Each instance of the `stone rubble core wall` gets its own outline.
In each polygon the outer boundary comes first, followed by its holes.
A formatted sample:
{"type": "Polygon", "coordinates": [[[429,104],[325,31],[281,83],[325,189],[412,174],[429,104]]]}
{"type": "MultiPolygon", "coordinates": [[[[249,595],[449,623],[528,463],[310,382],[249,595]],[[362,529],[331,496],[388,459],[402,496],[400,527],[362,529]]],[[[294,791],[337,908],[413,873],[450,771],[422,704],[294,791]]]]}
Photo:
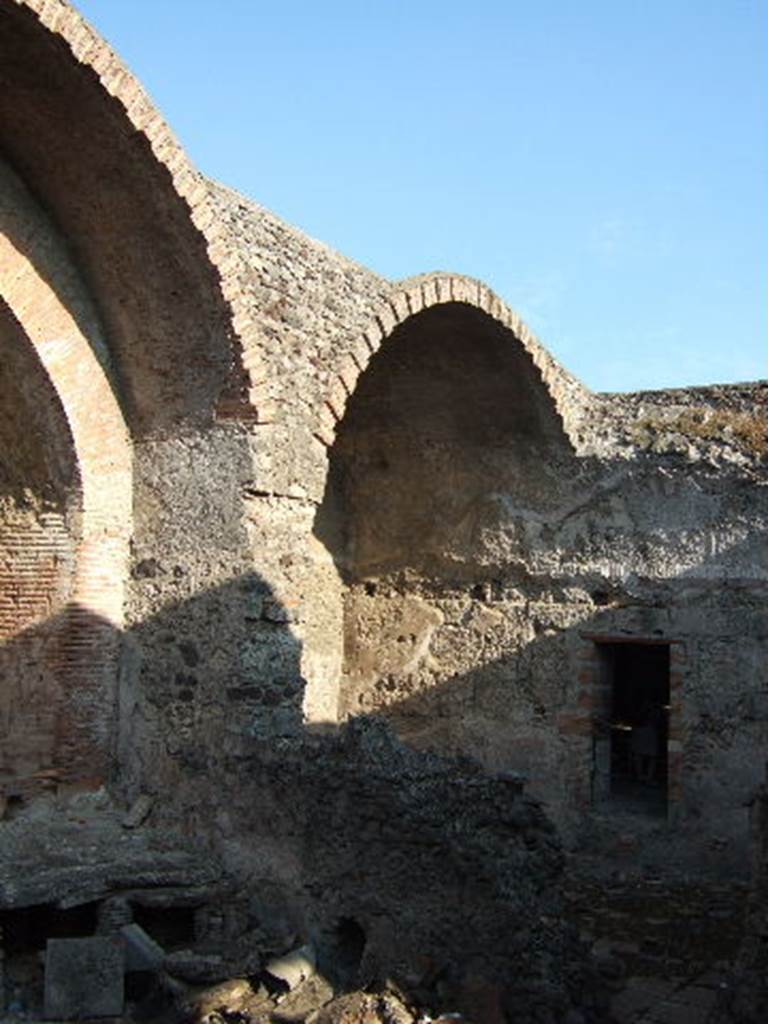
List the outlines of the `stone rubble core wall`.
{"type": "MultiPolygon", "coordinates": [[[[767,737],[765,383],[627,396],[593,395],[556,363],[518,317],[481,282],[440,271],[393,285],[193,169],[144,93],[113,53],[63,0],[0,0],[0,105],[3,353],[16,345],[32,367],[28,391],[9,376],[2,385],[24,410],[40,408],[26,456],[19,416],[0,420],[12,458],[4,458],[0,532],[4,672],[0,727],[24,739],[12,756],[17,777],[51,769],[54,783],[109,781],[121,799],[154,793],[156,828],[204,837],[246,889],[266,878],[301,896],[317,922],[334,912],[337,891],[383,957],[390,939],[378,916],[415,935],[413,948],[475,949],[457,908],[475,924],[479,949],[507,936],[493,903],[502,891],[530,922],[548,899],[536,863],[553,866],[538,811],[526,809],[506,854],[494,829],[508,791],[495,775],[523,770],[531,793],[575,843],[593,811],[594,741],[607,707],[600,652],[618,642],[662,643],[670,647],[669,816],[655,834],[659,862],[678,856],[693,870],[739,870],[745,861],[746,811],[767,737]],[[413,748],[378,766],[354,745],[366,743],[368,714],[385,718],[413,748]],[[35,708],[57,687],[68,690],[70,713],[19,728],[17,710],[36,686],[35,708]],[[408,888],[407,868],[433,830],[419,878],[435,872],[441,896],[408,888]],[[482,766],[457,777],[448,756],[470,756],[482,766]],[[475,791],[489,820],[479,821],[468,796],[475,791]],[[463,893],[452,918],[447,893],[463,893]],[[453,848],[453,827],[470,829],[453,848]],[[474,828],[490,846],[473,848],[474,828]]],[[[542,953],[524,969],[559,977],[542,953]]]]}
{"type": "MultiPolygon", "coordinates": [[[[600,459],[582,430],[579,451],[567,433],[552,389],[515,333],[467,304],[445,301],[398,323],[360,377],[343,409],[329,452],[330,470],[314,531],[333,557],[341,578],[329,600],[342,604],[345,633],[338,715],[384,714],[412,744],[478,756],[489,770],[520,770],[529,774],[532,791],[546,802],[573,838],[594,803],[596,740],[612,712],[600,656],[610,642],[662,643],[670,647],[670,718],[666,756],[668,821],[674,828],[654,853],[715,870],[742,872],[747,839],[746,797],[754,784],[756,756],[766,742],[765,620],[762,611],[766,588],[766,491],[759,452],[724,432],[697,429],[725,406],[740,416],[762,417],[762,386],[711,389],[699,389],[689,403],[704,415],[692,421],[694,454],[674,448],[646,453],[604,440],[600,459]]],[[[664,412],[666,395],[630,399],[628,422],[664,412]]],[[[595,398],[606,432],[619,399],[595,398]]]]}
{"type": "MultiPolygon", "coordinates": [[[[564,864],[557,834],[537,803],[525,797],[518,776],[490,776],[471,761],[412,752],[381,722],[363,717],[351,722],[334,736],[295,736],[280,747],[257,739],[231,766],[257,780],[263,801],[260,814],[270,819],[302,863],[304,924],[321,949],[341,920],[353,920],[365,935],[365,947],[354,985],[381,983],[386,977],[407,977],[409,969],[442,976],[455,993],[472,973],[488,983],[497,982],[528,1008],[538,999],[560,1014],[580,995],[579,947],[562,922],[558,881],[564,864]]],[[[232,812],[244,811],[249,795],[247,786],[234,797],[232,812]]]]}

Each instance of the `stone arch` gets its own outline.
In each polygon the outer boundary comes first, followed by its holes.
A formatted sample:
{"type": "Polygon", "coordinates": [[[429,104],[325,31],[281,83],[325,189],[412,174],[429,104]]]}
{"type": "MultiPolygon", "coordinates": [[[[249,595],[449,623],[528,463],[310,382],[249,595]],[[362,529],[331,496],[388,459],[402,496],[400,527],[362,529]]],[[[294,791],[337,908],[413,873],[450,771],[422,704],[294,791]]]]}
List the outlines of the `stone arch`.
{"type": "MultiPolygon", "coordinates": [[[[345,358],[315,434],[329,449],[329,466],[325,493],[315,521],[315,535],[337,569],[334,579],[325,565],[327,596],[323,612],[327,622],[335,612],[340,640],[335,653],[340,685],[324,704],[325,715],[334,699],[341,718],[362,711],[380,712],[405,704],[412,687],[428,688],[467,668],[456,650],[439,665],[430,654],[432,642],[447,651],[456,632],[444,609],[462,604],[478,604],[530,545],[529,527],[545,520],[557,505],[577,451],[579,415],[588,398],[584,388],[560,368],[517,317],[481,283],[456,276],[432,275],[403,284],[376,312],[370,327],[345,358]]],[[[322,708],[320,697],[312,695],[313,678],[308,674],[307,712],[322,708]]],[[[327,642],[323,649],[325,666],[333,659],[327,642]]]]}
{"type": "Polygon", "coordinates": [[[64,620],[73,589],[82,504],[82,487],[71,431],[58,395],[33,345],[5,303],[0,299],[0,542],[0,786],[0,791],[21,796],[39,774],[54,771],[63,686],[62,672],[67,636],[64,620]]]}
{"type": "Polygon", "coordinates": [[[212,416],[263,419],[263,375],[251,336],[252,326],[241,296],[238,263],[233,257],[227,228],[218,215],[206,180],[193,166],[144,90],[108,45],[65,0],[7,0],[0,8],[0,149],[64,234],[96,303],[110,341],[114,373],[123,394],[126,417],[135,436],[166,432],[174,421],[208,421],[212,416]]]}
{"type": "Polygon", "coordinates": [[[390,296],[372,311],[367,326],[344,347],[345,353],[327,391],[315,424],[314,434],[327,448],[333,443],[337,428],[360,376],[376,353],[385,345],[395,329],[416,314],[437,306],[455,303],[470,306],[484,313],[509,331],[511,340],[519,344],[526,353],[550,396],[553,410],[560,420],[569,443],[578,451],[581,440],[581,421],[591,396],[585,386],[560,366],[517,314],[482,282],[466,276],[436,272],[408,279],[395,286],[390,296]]]}
{"type": "MultiPolygon", "coordinates": [[[[6,624],[4,642],[14,644],[22,631],[34,637],[56,619],[56,675],[62,699],[56,724],[56,764],[50,767],[61,778],[104,778],[114,737],[118,638],[123,619],[124,589],[131,528],[132,460],[129,435],[121,409],[108,376],[109,362],[97,315],[60,238],[16,175],[0,164],[0,265],[2,269],[0,319],[4,325],[5,348],[27,346],[26,366],[40,379],[40,402],[57,406],[59,419],[51,421],[47,443],[66,452],[67,478],[60,504],[66,505],[55,530],[36,531],[28,517],[8,526],[11,546],[39,546],[45,557],[72,559],[69,579],[48,596],[41,590],[28,606],[29,615],[12,617],[6,624]],[[54,534],[68,536],[60,551],[54,534]]],[[[55,522],[43,504],[36,522],[55,522]]],[[[7,572],[14,573],[14,558],[6,559],[7,572]]],[[[16,584],[6,577],[5,593],[16,584]]]]}

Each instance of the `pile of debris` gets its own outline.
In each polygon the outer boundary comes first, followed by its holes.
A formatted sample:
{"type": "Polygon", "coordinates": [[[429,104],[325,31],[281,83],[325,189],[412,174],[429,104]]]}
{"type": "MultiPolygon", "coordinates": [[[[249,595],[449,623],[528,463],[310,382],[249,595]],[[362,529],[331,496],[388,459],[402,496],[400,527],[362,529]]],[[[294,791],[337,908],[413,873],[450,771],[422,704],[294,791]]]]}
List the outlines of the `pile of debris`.
{"type": "Polygon", "coordinates": [[[269,839],[273,860],[282,848],[302,867],[293,890],[274,878],[238,875],[205,846],[157,825],[146,799],[125,816],[103,794],[59,807],[36,805],[0,824],[0,902],[6,1015],[17,1018],[67,1020],[105,1017],[212,1024],[343,1024],[411,1024],[433,1020],[460,1020],[477,1024],[593,1024],[607,1019],[606,982],[564,917],[561,895],[564,858],[556,832],[538,804],[526,797],[521,776],[488,774],[472,761],[410,750],[380,721],[360,718],[330,737],[304,734],[294,745],[255,744],[235,765],[241,785],[229,787],[231,809],[243,822],[242,842],[259,846],[251,808],[274,828],[269,839]]]}
{"type": "Polygon", "coordinates": [[[603,1013],[552,1010],[551,994],[541,991],[536,1001],[536,982],[532,982],[526,997],[527,1013],[518,1013],[521,993],[487,981],[482,975],[465,975],[463,989],[450,988],[427,964],[385,979],[366,990],[347,990],[338,980],[349,967],[343,962],[325,964],[325,973],[321,973],[322,952],[308,942],[276,956],[263,952],[296,940],[294,935],[257,929],[239,937],[225,952],[204,942],[168,952],[137,923],[120,924],[114,899],[111,903],[113,929],[88,937],[48,938],[44,949],[28,956],[10,955],[5,970],[6,1021],[118,1018],[126,1021],[159,1024],[424,1024],[455,1021],[471,1024],[505,1024],[510,1020],[544,1024],[584,1024],[605,1019],[603,1013]],[[434,1009],[453,997],[460,1010],[434,1009]]]}

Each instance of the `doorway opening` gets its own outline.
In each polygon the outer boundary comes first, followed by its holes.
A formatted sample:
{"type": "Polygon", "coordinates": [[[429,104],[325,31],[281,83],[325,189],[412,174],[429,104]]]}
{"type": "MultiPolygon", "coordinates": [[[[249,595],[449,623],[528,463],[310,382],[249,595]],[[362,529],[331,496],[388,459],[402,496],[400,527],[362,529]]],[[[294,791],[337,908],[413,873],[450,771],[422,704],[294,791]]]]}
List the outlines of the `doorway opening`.
{"type": "Polygon", "coordinates": [[[666,815],[668,787],[668,745],[670,694],[670,645],[662,642],[616,642],[598,644],[603,680],[602,690],[604,707],[594,738],[594,797],[610,797],[611,803],[620,805],[623,809],[662,815],[666,815]]]}

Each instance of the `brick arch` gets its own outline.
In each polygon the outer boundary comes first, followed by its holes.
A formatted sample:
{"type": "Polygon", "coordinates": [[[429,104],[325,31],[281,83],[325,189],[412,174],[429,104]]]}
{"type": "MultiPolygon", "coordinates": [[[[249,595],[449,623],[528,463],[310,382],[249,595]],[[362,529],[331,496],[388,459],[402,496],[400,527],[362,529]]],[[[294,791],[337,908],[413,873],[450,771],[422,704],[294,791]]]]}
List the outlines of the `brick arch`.
{"type": "Polygon", "coordinates": [[[229,237],[210,195],[210,185],[191,162],[143,88],[105,41],[66,0],[6,0],[0,11],[0,38],[6,38],[8,61],[3,59],[5,104],[0,100],[0,142],[11,164],[49,210],[74,249],[104,320],[125,387],[125,407],[133,434],[165,430],[169,420],[211,415],[262,420],[264,376],[251,334],[256,333],[245,304],[229,237]],[[159,383],[146,380],[146,365],[139,366],[138,341],[147,327],[143,362],[150,365],[177,326],[174,348],[165,359],[181,382],[173,393],[164,393],[159,383]],[[86,195],[91,206],[107,212],[101,219],[116,225],[103,244],[84,220],[76,192],[86,195]],[[215,379],[204,404],[192,391],[201,366],[215,379]],[[108,264],[119,258],[124,265],[110,277],[108,264]],[[71,145],[68,137],[74,128],[81,133],[71,145]],[[80,106],[66,108],[74,96],[80,106]],[[149,325],[162,324],[153,335],[149,325]]]}
{"type": "Polygon", "coordinates": [[[113,587],[109,594],[102,592],[85,567],[94,561],[94,551],[102,552],[95,560],[103,565],[95,577],[101,580],[108,565],[110,577],[122,581],[131,520],[131,445],[123,413],[105,365],[103,333],[95,310],[65,247],[50,223],[16,176],[0,165],[0,261],[2,268],[2,301],[28,338],[61,403],[73,439],[82,494],[82,567],[78,600],[111,622],[121,622],[122,598],[113,587]]]}
{"type": "MultiPolygon", "coordinates": [[[[18,180],[0,174],[0,195],[11,203],[1,205],[0,256],[3,314],[25,340],[64,417],[75,468],[76,541],[66,606],[59,608],[57,675],[63,691],[70,695],[66,724],[58,741],[67,751],[60,754],[61,777],[105,777],[114,723],[115,687],[119,630],[123,621],[124,589],[131,527],[132,461],[130,438],[121,409],[98,353],[97,319],[62,244],[41,212],[30,204],[18,180]]],[[[32,621],[28,628],[40,629],[41,621],[32,621]]]]}
{"type": "Polygon", "coordinates": [[[582,384],[559,365],[516,313],[482,282],[465,276],[445,273],[434,273],[409,279],[396,285],[389,297],[374,309],[365,328],[350,343],[327,391],[315,425],[314,434],[327,448],[333,444],[337,428],[361,373],[398,326],[416,314],[439,305],[462,304],[479,310],[508,329],[511,336],[526,352],[550,397],[553,408],[562,425],[564,434],[571,446],[578,452],[581,444],[581,423],[591,395],[582,384]]]}

